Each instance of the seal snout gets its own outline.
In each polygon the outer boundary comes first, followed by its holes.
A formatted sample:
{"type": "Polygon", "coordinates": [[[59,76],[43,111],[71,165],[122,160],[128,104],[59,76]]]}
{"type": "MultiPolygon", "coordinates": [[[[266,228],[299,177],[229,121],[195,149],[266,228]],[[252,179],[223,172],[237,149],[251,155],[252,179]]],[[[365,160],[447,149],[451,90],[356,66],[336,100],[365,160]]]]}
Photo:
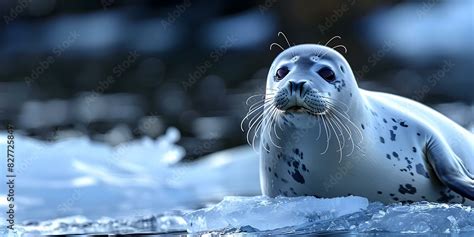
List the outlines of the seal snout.
{"type": "Polygon", "coordinates": [[[302,80],[297,82],[289,81],[290,93],[290,95],[294,94],[300,97],[301,98],[304,91],[305,90],[304,85],[307,81],[302,80]]]}
{"type": "Polygon", "coordinates": [[[274,100],[275,107],[280,110],[294,112],[308,112],[316,114],[323,113],[326,109],[324,97],[320,96],[318,91],[316,89],[312,88],[309,82],[305,80],[300,80],[296,81],[290,80],[285,83],[285,84],[277,93],[274,100]]]}

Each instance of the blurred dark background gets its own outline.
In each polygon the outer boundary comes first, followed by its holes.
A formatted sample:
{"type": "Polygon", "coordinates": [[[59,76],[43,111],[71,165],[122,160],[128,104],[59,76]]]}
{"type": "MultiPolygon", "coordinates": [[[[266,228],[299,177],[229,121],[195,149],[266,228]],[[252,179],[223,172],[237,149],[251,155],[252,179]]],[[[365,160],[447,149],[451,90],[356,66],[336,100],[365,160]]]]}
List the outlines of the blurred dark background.
{"type": "Polygon", "coordinates": [[[284,32],[292,44],[326,42],[337,34],[343,38],[332,41],[329,45],[344,44],[348,50],[345,55],[358,79],[359,87],[402,95],[432,106],[472,131],[474,126],[473,87],[474,43],[474,5],[472,1],[297,1],[193,1],[127,1],[111,0],[95,1],[24,0],[24,1],[0,1],[0,13],[3,17],[0,26],[0,129],[4,130],[7,123],[13,123],[18,131],[39,139],[54,140],[83,135],[114,145],[143,136],[157,137],[172,125],[180,130],[182,137],[179,143],[186,149],[188,160],[211,152],[246,143],[239,125],[248,108],[245,101],[248,96],[263,92],[268,68],[279,49],[268,50],[273,41],[287,47],[285,39],[276,35],[280,31],[284,32]]]}

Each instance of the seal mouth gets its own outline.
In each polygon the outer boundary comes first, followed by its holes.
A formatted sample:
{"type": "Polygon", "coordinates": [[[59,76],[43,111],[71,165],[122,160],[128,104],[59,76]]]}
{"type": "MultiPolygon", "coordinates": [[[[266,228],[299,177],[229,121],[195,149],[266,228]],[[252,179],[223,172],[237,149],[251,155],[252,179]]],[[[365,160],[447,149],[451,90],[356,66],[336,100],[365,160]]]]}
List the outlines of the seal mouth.
{"type": "Polygon", "coordinates": [[[284,110],[283,111],[287,113],[300,114],[306,114],[316,116],[321,115],[325,115],[327,110],[326,108],[319,108],[311,109],[305,106],[297,105],[293,106],[292,106],[284,110]]]}
{"type": "Polygon", "coordinates": [[[305,107],[301,106],[293,106],[287,109],[285,110],[289,112],[294,112],[298,113],[307,112],[307,109],[305,107]]]}

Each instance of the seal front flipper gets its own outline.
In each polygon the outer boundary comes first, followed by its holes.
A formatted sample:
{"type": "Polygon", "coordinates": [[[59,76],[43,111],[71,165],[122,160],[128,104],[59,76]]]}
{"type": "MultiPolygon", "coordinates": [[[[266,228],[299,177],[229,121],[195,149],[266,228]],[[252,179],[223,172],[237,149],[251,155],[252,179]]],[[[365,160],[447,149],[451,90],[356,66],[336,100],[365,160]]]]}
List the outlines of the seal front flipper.
{"type": "Polygon", "coordinates": [[[426,152],[429,163],[432,165],[436,174],[440,181],[454,191],[469,199],[474,200],[474,175],[468,171],[462,161],[451,149],[444,139],[437,137],[432,137],[428,142],[426,148],[426,152]]]}

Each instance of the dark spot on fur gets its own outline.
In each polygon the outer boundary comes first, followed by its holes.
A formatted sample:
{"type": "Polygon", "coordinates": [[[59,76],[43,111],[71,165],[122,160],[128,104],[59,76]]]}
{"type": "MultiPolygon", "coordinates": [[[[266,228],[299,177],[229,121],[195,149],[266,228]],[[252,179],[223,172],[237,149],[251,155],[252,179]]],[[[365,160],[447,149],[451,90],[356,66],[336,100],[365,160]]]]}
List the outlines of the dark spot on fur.
{"type": "Polygon", "coordinates": [[[302,164],[302,170],[308,172],[310,171],[306,168],[305,164],[302,164]]]}
{"type": "Polygon", "coordinates": [[[402,194],[415,194],[416,192],[416,188],[414,187],[410,184],[405,184],[405,186],[400,185],[398,191],[402,194]]]}
{"type": "Polygon", "coordinates": [[[386,123],[387,123],[387,121],[384,117],[383,122],[386,123]]]}
{"type": "Polygon", "coordinates": [[[269,167],[268,166],[268,171],[271,172],[271,168],[269,167]]]}
{"type": "Polygon", "coordinates": [[[388,154],[387,153],[386,158],[390,160],[391,158],[390,154],[388,154]]]}
{"type": "Polygon", "coordinates": [[[393,197],[394,196],[396,195],[392,193],[388,194],[393,197]]]}
{"type": "Polygon", "coordinates": [[[448,190],[447,192],[445,191],[440,191],[441,197],[436,200],[439,202],[448,202],[455,198],[455,196],[451,194],[450,195],[448,190]]]}
{"type": "Polygon", "coordinates": [[[420,163],[416,165],[416,172],[421,175],[429,179],[430,178],[428,173],[424,168],[424,166],[420,163]]]}
{"type": "Polygon", "coordinates": [[[395,201],[399,201],[399,198],[398,197],[394,197],[393,200],[395,201]]]}
{"type": "Polygon", "coordinates": [[[417,151],[418,150],[414,147],[412,147],[412,150],[415,154],[417,151]]]}
{"type": "Polygon", "coordinates": [[[282,178],[281,177],[281,181],[285,183],[289,183],[288,182],[286,179],[282,178]]]}
{"type": "Polygon", "coordinates": [[[419,133],[417,133],[417,136],[421,136],[421,134],[419,133]]]}
{"type": "Polygon", "coordinates": [[[361,125],[362,129],[365,129],[365,127],[362,123],[361,125]]]}
{"type": "Polygon", "coordinates": [[[297,155],[299,154],[299,150],[300,149],[296,148],[292,151],[297,155]]]}
{"type": "Polygon", "coordinates": [[[391,141],[395,141],[396,139],[396,134],[392,131],[394,130],[390,130],[390,137],[391,141]]]}
{"type": "Polygon", "coordinates": [[[393,129],[396,130],[399,128],[396,126],[392,126],[393,129]]]}
{"type": "Polygon", "coordinates": [[[400,126],[404,127],[408,127],[407,123],[406,125],[404,121],[402,121],[401,123],[400,121],[400,126]]]}
{"type": "Polygon", "coordinates": [[[392,121],[396,123],[397,121],[393,118],[391,118],[392,121]]]}
{"type": "Polygon", "coordinates": [[[291,175],[296,182],[303,184],[305,183],[305,179],[304,178],[301,174],[296,168],[295,170],[291,175]]]}
{"type": "Polygon", "coordinates": [[[380,137],[380,141],[381,143],[385,143],[385,141],[383,137],[380,137]]]}
{"type": "Polygon", "coordinates": [[[274,171],[274,175],[277,179],[278,178],[278,174],[275,172],[274,171]]]}
{"type": "Polygon", "coordinates": [[[299,166],[299,162],[295,160],[296,161],[292,161],[294,162],[292,163],[294,168],[298,168],[299,166]]]}
{"type": "Polygon", "coordinates": [[[392,155],[397,158],[399,157],[398,154],[399,153],[393,152],[392,155]]]}
{"type": "Polygon", "coordinates": [[[382,194],[382,191],[377,191],[378,194],[382,194]]]}

